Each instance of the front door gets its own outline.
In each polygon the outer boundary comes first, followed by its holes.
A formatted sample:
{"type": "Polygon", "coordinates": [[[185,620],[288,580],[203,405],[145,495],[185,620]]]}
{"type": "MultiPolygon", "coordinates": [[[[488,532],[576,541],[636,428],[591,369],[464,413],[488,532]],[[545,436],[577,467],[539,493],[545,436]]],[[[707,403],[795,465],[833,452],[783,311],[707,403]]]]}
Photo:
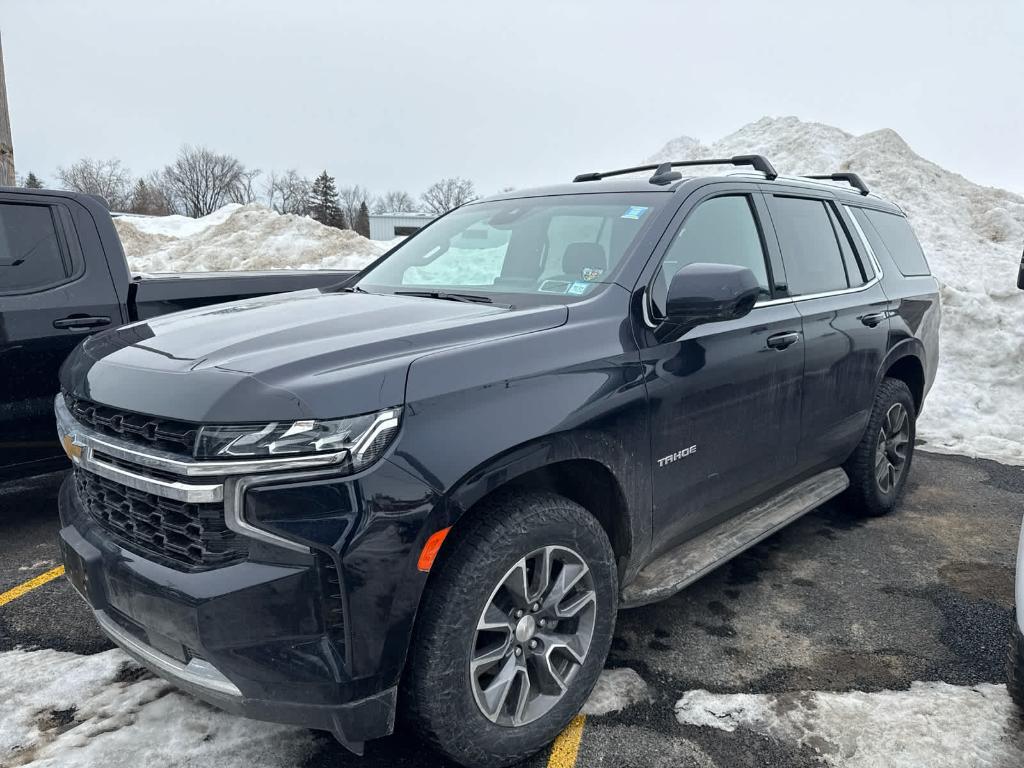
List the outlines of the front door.
{"type": "Polygon", "coordinates": [[[738,184],[710,185],[714,191],[683,202],[663,252],[649,270],[654,276],[645,288],[650,306],[640,338],[642,360],[646,367],[653,460],[653,506],[656,549],[662,550],[787,481],[796,464],[804,357],[801,317],[793,304],[777,293],[776,283],[784,282],[777,259],[777,244],[761,225],[766,214],[760,193],[738,184]],[[658,342],[654,329],[663,313],[668,283],[679,268],[696,262],[732,264],[750,268],[762,283],[763,295],[753,310],[741,319],[698,326],[678,339],[658,342]]]}
{"type": "Polygon", "coordinates": [[[56,437],[52,401],[59,388],[58,369],[71,350],[88,333],[120,322],[120,307],[101,251],[96,254],[102,263],[87,271],[76,238],[66,238],[63,232],[72,231],[70,213],[63,202],[35,196],[28,203],[24,196],[0,196],[0,471],[26,473],[63,454],[56,437]]]}

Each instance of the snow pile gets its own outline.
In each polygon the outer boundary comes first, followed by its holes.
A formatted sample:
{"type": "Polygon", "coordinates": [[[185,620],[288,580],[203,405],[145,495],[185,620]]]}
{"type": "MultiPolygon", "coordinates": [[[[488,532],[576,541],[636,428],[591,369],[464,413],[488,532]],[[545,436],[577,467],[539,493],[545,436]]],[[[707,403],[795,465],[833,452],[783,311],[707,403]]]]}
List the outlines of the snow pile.
{"type": "Polygon", "coordinates": [[[386,251],[393,244],[369,240],[352,231],[327,227],[308,217],[277,213],[257,205],[228,205],[205,217],[196,219],[181,216],[153,217],[120,216],[114,220],[132,271],[146,273],[278,269],[359,269],[386,251]]]}
{"type": "Polygon", "coordinates": [[[709,727],[730,732],[740,728],[774,739],[813,749],[825,764],[856,768],[898,768],[1024,765],[1024,739],[1017,725],[1018,715],[1003,685],[981,684],[970,687],[918,682],[912,684],[909,691],[853,692],[794,692],[779,694],[713,694],[703,690],[689,691],[675,705],[676,718],[681,724],[709,727]]]}
{"type": "Polygon", "coordinates": [[[940,282],[943,314],[939,371],[917,431],[931,449],[1024,463],[1024,304],[1024,292],[1014,287],[1024,239],[1024,197],[1004,190],[980,186],[916,155],[897,133],[887,128],[856,137],[830,126],[787,118],[763,118],[708,146],[688,137],[675,138],[649,161],[764,153],[782,174],[821,173],[849,170],[860,174],[872,190],[901,206],[906,212],[940,282]]]}
{"type": "Polygon", "coordinates": [[[582,712],[588,715],[602,715],[622,710],[637,703],[650,701],[651,695],[647,684],[636,671],[630,668],[604,669],[590,696],[584,706],[582,712]]]}
{"type": "Polygon", "coordinates": [[[249,768],[254,765],[299,765],[315,750],[311,731],[258,722],[226,714],[181,693],[164,681],[151,677],[118,649],[86,657],[52,650],[31,651],[13,650],[0,655],[0,766],[44,765],[90,768],[95,766],[135,768],[140,765],[177,766],[215,765],[221,768],[249,768]]]}

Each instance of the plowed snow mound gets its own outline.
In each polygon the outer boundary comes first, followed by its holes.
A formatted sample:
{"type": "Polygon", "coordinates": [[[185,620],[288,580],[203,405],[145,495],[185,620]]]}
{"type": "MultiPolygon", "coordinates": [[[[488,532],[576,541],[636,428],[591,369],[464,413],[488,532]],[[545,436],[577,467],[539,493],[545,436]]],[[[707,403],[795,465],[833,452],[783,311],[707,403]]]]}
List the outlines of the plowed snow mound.
{"type": "Polygon", "coordinates": [[[154,218],[125,216],[116,218],[115,223],[133,273],[282,269],[359,269],[385,251],[392,244],[372,241],[354,232],[325,226],[310,218],[287,214],[283,215],[257,205],[230,205],[200,219],[176,216],[154,218]]]}
{"type": "Polygon", "coordinates": [[[1024,197],[1001,189],[980,186],[917,155],[895,131],[884,129],[856,137],[831,126],[788,118],[763,118],[708,146],[686,136],[670,141],[650,162],[755,153],[765,154],[782,174],[821,173],[849,170],[859,173],[873,191],[900,205],[906,212],[940,282],[943,314],[939,371],[917,431],[931,449],[1024,463],[1024,292],[1016,289],[1015,282],[1024,236],[1024,197]]]}

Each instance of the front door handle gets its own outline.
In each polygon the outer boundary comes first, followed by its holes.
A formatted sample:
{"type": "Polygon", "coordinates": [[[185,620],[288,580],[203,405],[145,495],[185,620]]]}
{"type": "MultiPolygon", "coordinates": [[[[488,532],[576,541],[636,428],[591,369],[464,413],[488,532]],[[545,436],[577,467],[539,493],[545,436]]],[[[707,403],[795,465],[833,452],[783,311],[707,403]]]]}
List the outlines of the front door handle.
{"type": "Polygon", "coordinates": [[[772,335],[767,339],[766,344],[769,348],[781,350],[785,349],[799,341],[800,337],[800,333],[796,332],[788,332],[772,335]]]}
{"type": "Polygon", "coordinates": [[[866,326],[874,328],[880,324],[888,316],[886,312],[881,312],[877,313],[873,313],[864,315],[859,317],[860,321],[866,326]]]}
{"type": "Polygon", "coordinates": [[[81,330],[85,330],[97,328],[111,324],[111,318],[104,316],[86,316],[82,315],[76,316],[73,315],[62,319],[55,320],[52,324],[54,328],[58,329],[81,330]]]}

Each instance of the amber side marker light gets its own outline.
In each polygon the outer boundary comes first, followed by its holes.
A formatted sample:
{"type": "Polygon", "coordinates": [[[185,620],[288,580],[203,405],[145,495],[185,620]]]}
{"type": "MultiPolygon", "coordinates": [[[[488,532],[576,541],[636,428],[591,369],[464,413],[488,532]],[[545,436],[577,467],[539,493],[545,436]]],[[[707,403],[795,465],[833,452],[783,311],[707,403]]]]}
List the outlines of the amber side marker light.
{"type": "Polygon", "coordinates": [[[418,568],[420,571],[427,572],[431,569],[433,563],[451,527],[449,526],[432,534],[425,543],[421,551],[418,561],[418,568]]]}

